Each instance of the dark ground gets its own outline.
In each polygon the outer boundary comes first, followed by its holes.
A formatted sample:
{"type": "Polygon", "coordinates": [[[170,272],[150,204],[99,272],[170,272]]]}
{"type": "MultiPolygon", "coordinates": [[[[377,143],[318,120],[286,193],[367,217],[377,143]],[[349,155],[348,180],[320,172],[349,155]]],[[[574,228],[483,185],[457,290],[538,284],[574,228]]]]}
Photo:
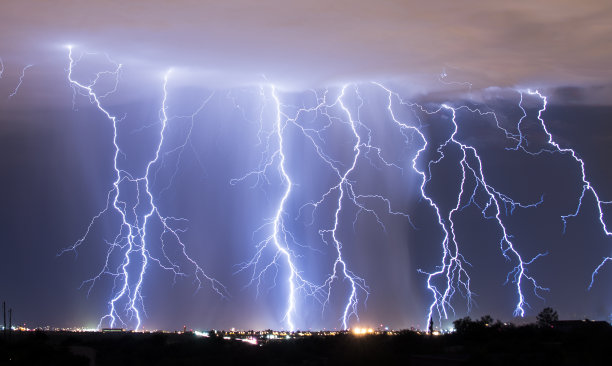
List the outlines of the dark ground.
{"type": "Polygon", "coordinates": [[[479,364],[523,366],[528,365],[606,365],[611,351],[612,331],[610,327],[588,327],[564,330],[526,326],[522,327],[498,327],[471,329],[459,333],[436,336],[422,335],[408,331],[393,336],[385,335],[356,336],[349,334],[330,336],[318,336],[286,341],[273,341],[256,346],[237,341],[218,338],[199,338],[191,334],[133,333],[104,334],[100,333],[28,332],[14,332],[9,339],[0,338],[0,365],[250,365],[256,364],[275,365],[462,365],[479,364]]]}

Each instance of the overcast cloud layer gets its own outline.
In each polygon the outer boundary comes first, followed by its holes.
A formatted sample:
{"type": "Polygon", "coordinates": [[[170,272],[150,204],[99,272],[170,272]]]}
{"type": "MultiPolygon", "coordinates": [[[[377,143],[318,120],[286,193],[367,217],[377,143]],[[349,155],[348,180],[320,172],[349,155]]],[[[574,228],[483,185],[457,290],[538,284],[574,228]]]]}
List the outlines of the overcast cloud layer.
{"type": "Polygon", "coordinates": [[[230,82],[261,79],[263,73],[270,80],[292,86],[319,86],[337,82],[404,77],[408,80],[439,86],[437,76],[446,69],[448,82],[469,81],[476,88],[495,86],[603,85],[612,81],[612,20],[612,4],[608,1],[417,1],[383,0],[376,1],[318,0],[301,2],[272,0],[258,1],[160,1],[81,1],[11,0],[4,3],[0,15],[0,56],[9,62],[36,63],[43,53],[69,43],[88,49],[107,52],[120,61],[142,62],[155,68],[182,67],[197,70],[211,78],[230,82]]]}

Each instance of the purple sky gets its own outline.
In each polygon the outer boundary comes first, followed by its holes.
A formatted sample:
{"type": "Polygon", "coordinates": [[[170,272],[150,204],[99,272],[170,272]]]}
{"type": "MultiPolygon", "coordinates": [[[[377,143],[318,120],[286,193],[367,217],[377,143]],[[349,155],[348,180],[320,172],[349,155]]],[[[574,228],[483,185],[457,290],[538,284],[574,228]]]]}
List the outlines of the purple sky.
{"type": "MultiPolygon", "coordinates": [[[[170,121],[161,150],[164,162],[155,164],[154,196],[166,215],[187,218],[185,241],[192,257],[225,285],[232,297],[224,301],[206,285],[196,293],[192,277],[174,277],[152,265],[144,289],[147,328],[179,329],[185,323],[196,328],[283,328],[286,301],[285,267],[280,266],[275,287],[273,274],[266,278],[259,297],[246,272],[236,273],[236,265],[253,257],[257,242],[267,231],[255,231],[273,217],[285,187],[274,161],[270,180],[258,185],[251,179],[235,186],[229,182],[256,168],[268,137],[275,147],[273,100],[269,85],[275,83],[284,114],[315,105],[326,87],[337,97],[339,85],[349,82],[347,106],[371,131],[372,142],[381,148],[381,155],[362,156],[352,177],[360,194],[384,194],[411,216],[416,228],[398,216],[382,215],[386,231],[371,217],[349,207],[342,217],[339,232],[351,267],[372,289],[367,303],[359,302],[360,322],[351,317],[351,325],[423,326],[431,297],[420,270],[435,271],[440,260],[442,232],[431,207],[420,196],[420,176],[410,169],[420,141],[417,135],[407,140],[392,123],[385,91],[369,81],[383,81],[407,99],[434,109],[444,103],[473,106],[498,113],[499,121],[460,112],[457,138],[482,152],[483,168],[491,184],[526,203],[544,198],[543,206],[503,216],[525,259],[547,252],[528,268],[542,286],[550,288],[543,301],[525,288],[531,306],[526,315],[530,321],[543,306],[554,306],[563,318],[608,318],[612,303],[612,271],[606,266],[591,291],[586,291],[593,270],[610,251],[611,240],[602,232],[593,200],[589,195],[579,216],[569,221],[564,235],[560,216],[574,211],[581,189],[580,168],[568,154],[532,155],[505,149],[513,144],[499,129],[500,125],[514,132],[522,116],[518,91],[536,87],[549,97],[549,107],[543,116],[556,141],[583,157],[588,178],[604,200],[612,200],[610,169],[612,81],[612,3],[605,1],[369,1],[78,1],[10,0],[0,7],[0,56],[5,67],[0,79],[0,193],[0,243],[4,250],[0,267],[0,297],[14,307],[18,322],[57,326],[97,325],[113,289],[112,279],[104,278],[89,295],[78,285],[98,272],[117,223],[112,216],[99,221],[77,257],[55,255],[83,235],[90,219],[103,207],[114,178],[112,124],[84,95],[74,95],[67,77],[69,43],[77,56],[86,53],[73,77],[89,81],[97,72],[115,67],[104,55],[123,65],[116,92],[103,99],[102,105],[119,118],[120,165],[135,176],[143,172],[158,142],[164,73],[173,68],[167,87],[170,121]],[[30,64],[19,91],[11,98],[24,66],[30,64]],[[403,172],[381,163],[380,158],[404,168],[403,172]]],[[[287,224],[298,240],[314,248],[295,247],[305,276],[320,284],[329,273],[334,249],[319,239],[335,213],[333,203],[325,203],[311,226],[300,209],[304,203],[319,199],[335,178],[300,127],[322,128],[328,121],[325,114],[306,114],[285,131],[287,168],[296,187],[287,202],[287,224]]],[[[489,314],[504,320],[523,321],[512,316],[516,300],[512,285],[502,285],[515,262],[505,260],[499,249],[499,230],[472,205],[457,217],[457,235],[469,263],[476,303],[470,316],[489,314]]],[[[419,126],[430,143],[418,164],[423,169],[452,131],[448,110],[432,115],[397,103],[397,116],[419,126]]],[[[456,202],[460,155],[457,145],[450,144],[442,162],[434,167],[427,190],[447,213],[456,202]]],[[[347,281],[339,282],[325,308],[310,298],[300,296],[296,323],[301,327],[338,328],[347,281]]],[[[350,166],[354,136],[348,127],[344,110],[331,107],[332,127],[319,136],[322,148],[343,170],[350,166]]],[[[531,150],[545,145],[546,136],[537,117],[541,99],[525,96],[523,127],[531,150]]],[[[456,295],[456,313],[446,321],[468,314],[465,302],[456,295]]],[[[112,76],[98,84],[100,93],[113,89],[112,76]]],[[[610,205],[604,207],[604,221],[609,223],[610,205]]],[[[367,128],[358,130],[365,141],[367,128]]]]}

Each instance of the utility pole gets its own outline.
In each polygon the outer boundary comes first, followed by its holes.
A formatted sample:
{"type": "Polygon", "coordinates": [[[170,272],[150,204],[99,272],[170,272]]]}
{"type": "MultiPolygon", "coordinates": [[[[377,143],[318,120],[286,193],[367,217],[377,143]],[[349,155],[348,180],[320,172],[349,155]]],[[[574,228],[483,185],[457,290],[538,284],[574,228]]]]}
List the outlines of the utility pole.
{"type": "Polygon", "coordinates": [[[12,328],[12,308],[10,308],[9,311],[9,336],[11,336],[12,328]]]}
{"type": "Polygon", "coordinates": [[[6,339],[7,328],[6,327],[6,305],[4,301],[3,301],[2,305],[3,309],[3,315],[4,335],[6,339]]]}

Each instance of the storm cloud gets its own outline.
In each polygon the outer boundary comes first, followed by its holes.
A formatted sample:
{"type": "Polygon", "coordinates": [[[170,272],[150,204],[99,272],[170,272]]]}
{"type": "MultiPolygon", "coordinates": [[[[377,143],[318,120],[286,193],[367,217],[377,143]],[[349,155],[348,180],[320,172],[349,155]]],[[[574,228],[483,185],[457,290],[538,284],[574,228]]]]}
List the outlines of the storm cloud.
{"type": "Polygon", "coordinates": [[[172,67],[182,68],[222,83],[258,82],[264,78],[291,87],[322,86],[340,82],[403,78],[417,89],[427,90],[449,86],[440,82],[440,74],[446,71],[445,83],[470,82],[475,89],[493,86],[594,86],[608,84],[612,79],[610,64],[612,53],[612,4],[607,1],[580,1],[566,0],[544,1],[409,1],[387,0],[376,1],[318,0],[303,2],[271,0],[259,1],[199,1],[191,0],[169,1],[60,1],[26,0],[4,3],[0,16],[0,55],[7,61],[17,63],[35,63],[52,49],[64,53],[62,46],[69,43],[84,49],[107,52],[120,62],[140,63],[145,70],[172,67]]]}

